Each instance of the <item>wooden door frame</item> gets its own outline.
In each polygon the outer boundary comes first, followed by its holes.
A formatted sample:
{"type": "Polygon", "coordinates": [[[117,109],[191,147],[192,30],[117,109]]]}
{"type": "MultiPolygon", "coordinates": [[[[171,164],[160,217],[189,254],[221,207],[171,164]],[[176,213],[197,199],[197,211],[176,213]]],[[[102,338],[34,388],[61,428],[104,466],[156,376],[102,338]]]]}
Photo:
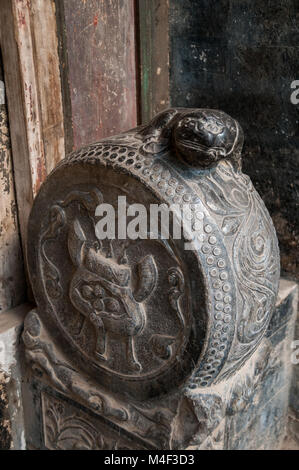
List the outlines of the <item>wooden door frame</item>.
{"type": "Polygon", "coordinates": [[[14,178],[21,238],[24,256],[27,239],[27,223],[33,200],[46,176],[65,154],[64,135],[64,124],[59,64],[57,30],[54,0],[2,0],[0,14],[0,42],[3,60],[12,149],[14,178]]]}

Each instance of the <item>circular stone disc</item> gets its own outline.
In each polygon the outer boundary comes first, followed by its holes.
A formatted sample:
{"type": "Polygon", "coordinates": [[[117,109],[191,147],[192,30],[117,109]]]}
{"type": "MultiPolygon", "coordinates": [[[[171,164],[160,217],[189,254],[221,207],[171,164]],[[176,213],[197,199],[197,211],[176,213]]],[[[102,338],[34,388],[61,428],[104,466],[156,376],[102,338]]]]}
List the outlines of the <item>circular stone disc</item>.
{"type": "Polygon", "coordinates": [[[183,251],[183,240],[149,239],[150,225],[147,239],[133,240],[129,239],[97,240],[95,228],[99,218],[94,213],[99,204],[109,204],[115,209],[116,233],[118,222],[118,197],[126,198],[126,206],[138,203],[148,208],[150,204],[160,204],[164,201],[135,177],[99,161],[75,162],[71,165],[62,165],[52,173],[42,187],[34,203],[29,224],[28,262],[32,284],[40,315],[54,344],[63,351],[72,367],[82,369],[103,385],[119,393],[128,394],[140,400],[169,391],[183,382],[190,374],[202,351],[205,339],[207,319],[206,306],[206,291],[198,260],[193,252],[183,251]]]}

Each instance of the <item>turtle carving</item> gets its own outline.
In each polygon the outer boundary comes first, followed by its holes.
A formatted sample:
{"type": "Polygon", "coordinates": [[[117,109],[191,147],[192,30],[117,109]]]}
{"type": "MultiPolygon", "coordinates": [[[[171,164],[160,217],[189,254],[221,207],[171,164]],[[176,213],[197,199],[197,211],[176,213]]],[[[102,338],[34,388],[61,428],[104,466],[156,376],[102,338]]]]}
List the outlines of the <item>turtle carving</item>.
{"type": "Polygon", "coordinates": [[[146,256],[137,264],[137,270],[139,277],[139,282],[135,292],[133,292],[131,266],[124,264],[120,264],[112,258],[107,258],[87,240],[80,222],[76,218],[70,229],[68,237],[68,250],[73,263],[77,268],[71,280],[69,294],[72,305],[94,325],[96,338],[94,353],[99,360],[109,361],[109,338],[113,337],[122,342],[125,346],[128,371],[141,371],[142,367],[136,355],[134,344],[134,337],[142,332],[146,324],[146,311],[143,303],[152,293],[156,285],[157,279],[157,268],[152,254],[146,256]]]}

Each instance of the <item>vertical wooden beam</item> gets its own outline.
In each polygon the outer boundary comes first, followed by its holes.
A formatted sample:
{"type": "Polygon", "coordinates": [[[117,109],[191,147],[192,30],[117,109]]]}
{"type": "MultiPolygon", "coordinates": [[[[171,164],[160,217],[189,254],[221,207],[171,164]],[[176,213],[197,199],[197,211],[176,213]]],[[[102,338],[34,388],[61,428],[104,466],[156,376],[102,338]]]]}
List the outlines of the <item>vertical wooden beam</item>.
{"type": "Polygon", "coordinates": [[[91,0],[87,1],[69,0],[63,0],[66,31],[65,39],[68,55],[68,66],[73,125],[74,147],[76,148],[106,136],[121,132],[137,124],[136,57],[134,0],[91,0]]]}
{"type": "Polygon", "coordinates": [[[12,1],[12,9],[14,20],[14,27],[19,56],[22,82],[22,97],[24,101],[24,113],[29,152],[29,164],[31,173],[32,191],[34,197],[46,175],[45,169],[46,169],[42,136],[42,124],[39,103],[38,88],[34,58],[33,41],[30,20],[30,11],[28,2],[25,0],[12,1]]]}
{"type": "Polygon", "coordinates": [[[24,252],[26,243],[27,222],[33,199],[47,174],[64,155],[64,143],[63,118],[56,27],[55,4],[53,0],[2,0],[0,14],[1,48],[2,48],[11,135],[14,173],[20,227],[24,252]]]}
{"type": "Polygon", "coordinates": [[[64,156],[64,129],[62,100],[60,76],[58,50],[58,44],[55,9],[55,2],[52,0],[31,0],[31,6],[30,10],[31,20],[31,32],[33,40],[33,50],[35,69],[39,98],[39,104],[41,112],[42,130],[42,137],[44,146],[44,150],[46,173],[48,174],[64,156]]]}
{"type": "Polygon", "coordinates": [[[73,136],[72,113],[69,79],[68,53],[66,40],[67,36],[65,20],[64,2],[60,0],[55,0],[56,17],[57,31],[58,43],[59,63],[61,83],[62,98],[64,121],[64,129],[65,151],[67,154],[71,152],[73,148],[73,136]]]}
{"type": "Polygon", "coordinates": [[[11,151],[7,111],[6,112],[4,83],[0,78],[0,191],[1,195],[0,202],[0,313],[18,305],[25,299],[26,290],[24,277],[22,253],[20,243],[15,197],[13,175],[11,151]]]}
{"type": "Polygon", "coordinates": [[[157,113],[170,106],[169,91],[169,53],[168,20],[169,0],[139,0],[140,49],[141,83],[141,118],[143,123],[147,122],[157,113]]]}
{"type": "Polygon", "coordinates": [[[5,81],[8,85],[6,88],[10,125],[13,159],[14,173],[19,220],[22,239],[23,251],[25,252],[27,222],[33,199],[32,182],[32,174],[26,121],[25,104],[23,96],[24,84],[20,64],[18,47],[15,35],[15,24],[12,3],[10,0],[3,0],[1,6],[1,11],[0,15],[1,25],[0,29],[1,35],[1,45],[5,76],[5,81]]]}

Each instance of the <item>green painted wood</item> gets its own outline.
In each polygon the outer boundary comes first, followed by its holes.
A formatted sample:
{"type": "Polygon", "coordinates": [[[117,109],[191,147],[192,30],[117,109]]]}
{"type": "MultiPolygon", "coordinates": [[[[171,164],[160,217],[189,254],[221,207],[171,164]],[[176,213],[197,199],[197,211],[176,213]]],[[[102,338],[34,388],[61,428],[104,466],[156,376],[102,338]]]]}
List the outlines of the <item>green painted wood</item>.
{"type": "Polygon", "coordinates": [[[139,0],[139,24],[140,42],[139,46],[140,50],[141,86],[141,119],[143,123],[147,122],[156,114],[169,106],[169,52],[168,29],[168,18],[169,0],[139,0]]]}

